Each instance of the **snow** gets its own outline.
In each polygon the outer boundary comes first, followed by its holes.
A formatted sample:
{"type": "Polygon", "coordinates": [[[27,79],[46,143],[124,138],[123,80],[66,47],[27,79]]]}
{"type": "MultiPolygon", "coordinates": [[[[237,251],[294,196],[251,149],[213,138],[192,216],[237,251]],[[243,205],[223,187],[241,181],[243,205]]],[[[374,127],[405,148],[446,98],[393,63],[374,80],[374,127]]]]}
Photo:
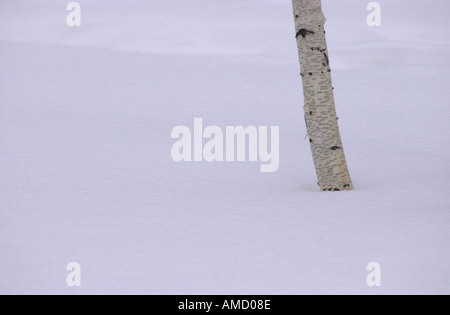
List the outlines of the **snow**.
{"type": "Polygon", "coordinates": [[[448,188],[450,172],[449,79],[450,26],[445,12],[450,6],[447,0],[435,0],[433,6],[422,0],[382,0],[382,27],[369,28],[366,23],[368,1],[324,0],[327,32],[340,125],[350,169],[357,191],[334,193],[318,192],[302,111],[302,94],[290,1],[260,0],[180,0],[82,1],[82,27],[70,29],[66,24],[66,1],[0,0],[0,294],[125,294],[450,294],[450,200],[448,188]],[[194,117],[202,117],[206,125],[280,126],[280,170],[275,173],[260,173],[258,163],[175,163],[171,157],[171,130],[178,125],[193,126],[194,117]],[[74,260],[82,266],[82,288],[68,288],[66,265],[74,260]],[[379,262],[382,267],[382,287],[370,288],[366,283],[368,263],[379,262]]]}

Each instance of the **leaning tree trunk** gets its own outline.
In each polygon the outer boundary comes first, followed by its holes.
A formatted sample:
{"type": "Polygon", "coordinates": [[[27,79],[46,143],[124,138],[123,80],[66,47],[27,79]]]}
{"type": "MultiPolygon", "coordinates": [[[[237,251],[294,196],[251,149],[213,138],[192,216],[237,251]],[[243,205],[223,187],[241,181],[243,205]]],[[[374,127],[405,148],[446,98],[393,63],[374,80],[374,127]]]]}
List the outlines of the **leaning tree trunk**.
{"type": "Polygon", "coordinates": [[[332,191],[353,190],[353,185],[348,170],[340,135],[334,99],[327,45],[325,37],[324,25],[326,20],[321,9],[321,0],[293,0],[296,33],[303,84],[305,118],[315,166],[320,188],[324,191],[332,191]]]}

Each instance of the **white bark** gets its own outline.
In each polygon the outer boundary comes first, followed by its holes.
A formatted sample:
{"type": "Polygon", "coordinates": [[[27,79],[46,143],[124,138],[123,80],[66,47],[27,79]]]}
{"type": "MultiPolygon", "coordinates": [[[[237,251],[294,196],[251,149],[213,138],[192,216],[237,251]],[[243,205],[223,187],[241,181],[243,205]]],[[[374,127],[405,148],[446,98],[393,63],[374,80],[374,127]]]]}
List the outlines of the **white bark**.
{"type": "Polygon", "coordinates": [[[325,191],[332,191],[353,190],[353,185],[348,170],[340,134],[335,106],[329,61],[324,26],[326,20],[323,14],[321,6],[321,0],[293,0],[294,16],[296,29],[296,33],[303,83],[305,117],[315,166],[320,188],[325,191]]]}

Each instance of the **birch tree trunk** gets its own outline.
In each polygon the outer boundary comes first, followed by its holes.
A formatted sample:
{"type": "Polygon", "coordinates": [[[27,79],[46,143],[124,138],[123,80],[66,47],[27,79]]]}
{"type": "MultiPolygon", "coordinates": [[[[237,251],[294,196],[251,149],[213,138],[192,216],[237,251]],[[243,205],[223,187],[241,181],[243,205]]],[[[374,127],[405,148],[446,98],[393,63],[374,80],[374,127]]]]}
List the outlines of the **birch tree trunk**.
{"type": "Polygon", "coordinates": [[[294,15],[296,30],[296,35],[298,47],[303,85],[305,118],[319,185],[322,191],[332,191],[353,190],[353,185],[349,173],[345,157],[339,129],[334,99],[327,45],[325,37],[324,25],[326,20],[323,14],[321,6],[321,0],[293,0],[294,15]]]}

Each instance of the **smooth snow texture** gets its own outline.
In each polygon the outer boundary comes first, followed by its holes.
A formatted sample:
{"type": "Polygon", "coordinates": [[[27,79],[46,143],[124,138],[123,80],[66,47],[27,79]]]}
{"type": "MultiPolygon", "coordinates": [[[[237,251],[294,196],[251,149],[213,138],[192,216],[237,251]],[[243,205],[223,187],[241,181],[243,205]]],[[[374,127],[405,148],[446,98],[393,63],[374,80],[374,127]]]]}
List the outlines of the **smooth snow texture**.
{"type": "Polygon", "coordinates": [[[450,197],[448,191],[450,173],[449,42],[448,1],[401,0],[379,1],[382,6],[382,27],[370,29],[366,23],[368,0],[323,0],[336,103],[349,166],[357,191],[326,194],[318,191],[302,110],[303,101],[290,1],[258,0],[185,0],[82,1],[82,28],[69,28],[66,24],[66,1],[0,1],[0,293],[27,293],[98,294],[102,293],[195,294],[410,293],[450,293],[450,197]],[[274,174],[260,173],[258,163],[175,163],[171,157],[171,130],[177,125],[193,126],[194,117],[202,117],[206,125],[280,126],[280,170],[274,174]],[[82,288],[68,288],[66,266],[73,261],[82,265],[82,288]],[[382,288],[368,288],[366,265],[377,261],[382,267],[382,288]]]}

